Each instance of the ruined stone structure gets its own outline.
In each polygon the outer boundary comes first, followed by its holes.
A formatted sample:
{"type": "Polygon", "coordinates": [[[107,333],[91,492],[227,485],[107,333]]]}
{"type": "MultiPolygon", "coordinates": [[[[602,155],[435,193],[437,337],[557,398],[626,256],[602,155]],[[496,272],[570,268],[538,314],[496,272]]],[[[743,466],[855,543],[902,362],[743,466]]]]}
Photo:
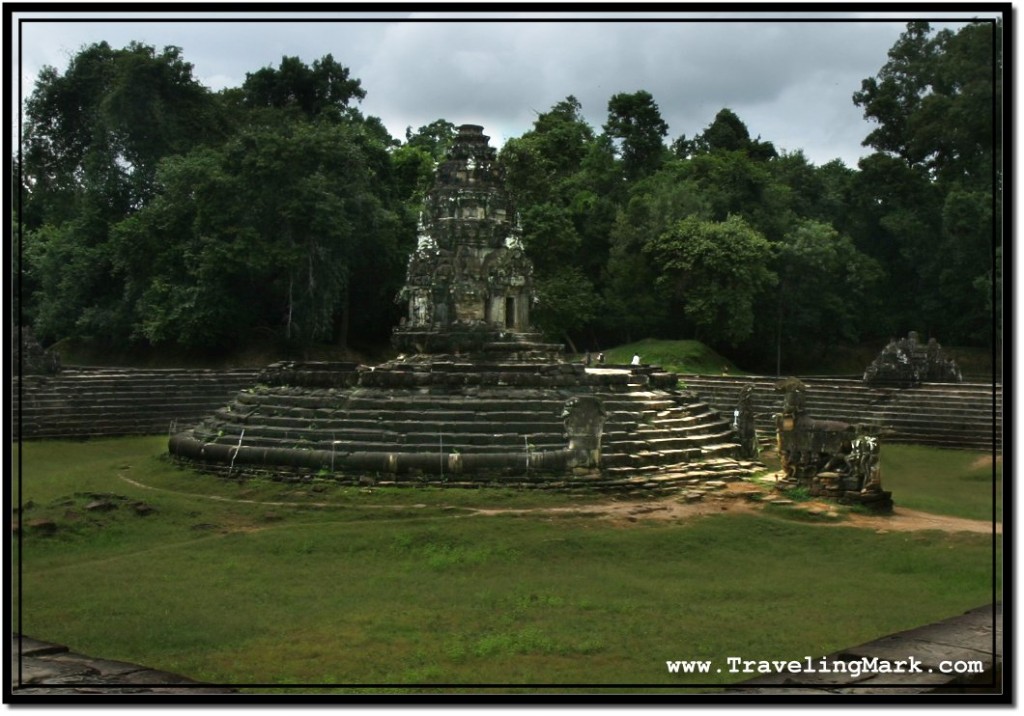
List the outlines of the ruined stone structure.
{"type": "Polygon", "coordinates": [[[752,383],[743,387],[740,392],[736,407],[733,412],[733,427],[740,445],[740,454],[747,458],[757,458],[760,450],[756,427],[756,415],[754,405],[753,396],[756,386],[752,383]]]}
{"type": "MultiPolygon", "coordinates": [[[[906,443],[985,451],[996,454],[1002,451],[1003,431],[1003,391],[1001,383],[927,383],[915,388],[901,388],[867,385],[859,378],[835,378],[814,376],[806,378],[805,398],[818,412],[851,424],[864,425],[886,443],[906,443]]],[[[775,415],[779,410],[775,376],[715,376],[686,374],[679,376],[688,388],[694,390],[714,409],[724,414],[733,412],[743,390],[750,384],[756,389],[751,396],[761,446],[775,441],[775,415]]]]}
{"type": "Polygon", "coordinates": [[[58,374],[61,369],[60,354],[54,351],[44,349],[35,337],[30,327],[26,326],[12,326],[12,367],[14,372],[23,375],[35,375],[58,374]]]}
{"type": "Polygon", "coordinates": [[[464,125],[438,171],[420,220],[418,245],[409,262],[407,280],[398,297],[409,310],[393,334],[393,345],[404,353],[395,360],[375,367],[338,363],[279,363],[264,369],[256,385],[188,431],[171,436],[168,450],[178,459],[223,474],[263,474],[301,479],[319,477],[363,484],[424,484],[475,486],[486,483],[552,488],[669,489],[710,479],[729,480],[752,474],[760,465],[738,458],[732,427],[691,392],[677,389],[678,378],[654,366],[592,367],[560,360],[561,345],[544,343],[531,329],[532,267],[521,246],[515,210],[505,193],[494,153],[479,126],[464,125]]]}
{"type": "Polygon", "coordinates": [[[501,351],[512,341],[539,351],[558,352],[561,346],[540,346],[539,336],[529,333],[530,311],[533,301],[532,266],[524,252],[517,214],[508,197],[495,153],[479,125],[462,125],[447,158],[437,168],[435,185],[427,196],[419,221],[417,247],[409,261],[406,282],[397,299],[407,304],[407,314],[393,334],[393,346],[406,353],[456,353],[479,352],[488,347],[501,351]]]}
{"type": "Polygon", "coordinates": [[[782,409],[776,416],[778,449],[785,485],[807,487],[811,495],[833,499],[842,504],[862,505],[879,512],[891,512],[893,505],[890,492],[882,491],[878,458],[880,446],[876,436],[866,434],[861,428],[839,421],[814,419],[808,413],[805,406],[806,386],[799,380],[791,378],[778,383],[775,389],[785,394],[782,409]]]}
{"type": "Polygon", "coordinates": [[[890,341],[878,356],[866,370],[863,377],[864,382],[873,385],[903,388],[915,387],[925,383],[959,383],[963,380],[961,372],[955,361],[946,357],[937,341],[932,337],[925,346],[919,342],[917,333],[912,331],[907,338],[890,341]]]}

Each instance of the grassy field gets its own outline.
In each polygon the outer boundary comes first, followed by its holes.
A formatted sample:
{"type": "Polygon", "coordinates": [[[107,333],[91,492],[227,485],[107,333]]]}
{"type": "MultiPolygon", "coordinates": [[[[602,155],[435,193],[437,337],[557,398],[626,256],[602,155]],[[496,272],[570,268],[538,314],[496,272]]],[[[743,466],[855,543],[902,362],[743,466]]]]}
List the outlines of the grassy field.
{"type": "Polygon", "coordinates": [[[885,445],[880,456],[883,486],[893,491],[899,505],[912,509],[973,519],[990,520],[994,518],[1001,523],[1003,516],[1002,491],[1003,467],[1001,458],[993,462],[992,455],[963,450],[931,448],[915,445],[885,445]]]}
{"type": "MultiPolygon", "coordinates": [[[[521,491],[385,489],[218,479],[177,468],[163,456],[165,437],[150,437],[80,442],[29,442],[14,454],[21,467],[22,537],[13,544],[22,582],[14,582],[15,629],[105,658],[126,660],[212,682],[242,685],[335,685],[367,690],[456,691],[493,683],[492,692],[537,691],[541,685],[591,685],[589,692],[620,684],[641,692],[667,686],[712,685],[750,678],[725,669],[724,658],[775,659],[815,656],[959,613],[990,601],[995,583],[992,535],[936,532],[888,532],[815,524],[774,513],[717,514],[679,522],[619,522],[543,509],[608,500],[521,491]],[[666,673],[665,660],[715,659],[724,672],[697,676],[666,673]],[[483,516],[473,509],[503,507],[537,511],[483,516]],[[118,508],[100,512],[86,510],[88,503],[106,499],[118,508]],[[140,501],[156,511],[141,517],[132,506],[140,501]],[[41,531],[46,520],[57,527],[51,535],[41,531]]],[[[990,493],[940,451],[894,446],[884,464],[886,485],[900,503],[921,507],[928,494],[957,487],[957,494],[934,508],[982,515],[990,493]],[[900,468],[926,462],[932,467],[906,479],[900,468]]]]}

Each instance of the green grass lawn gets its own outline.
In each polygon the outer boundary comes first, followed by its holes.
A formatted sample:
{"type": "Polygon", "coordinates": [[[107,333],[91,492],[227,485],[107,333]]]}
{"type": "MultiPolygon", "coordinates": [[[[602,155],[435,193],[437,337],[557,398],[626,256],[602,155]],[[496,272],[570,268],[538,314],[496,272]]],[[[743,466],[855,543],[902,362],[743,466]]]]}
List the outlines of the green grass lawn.
{"type": "MultiPolygon", "coordinates": [[[[458,690],[458,685],[501,684],[495,692],[535,691],[540,684],[652,686],[729,683],[750,676],[727,673],[724,658],[781,659],[815,656],[950,616],[990,601],[993,589],[992,536],[942,532],[884,533],[844,526],[826,527],[789,518],[786,513],[720,514],[679,522],[620,522],[546,512],[478,516],[470,507],[547,507],[608,499],[505,490],[359,489],[320,483],[298,485],[268,481],[228,481],[179,469],[163,457],[165,437],[89,441],[25,443],[20,453],[24,535],[13,543],[23,580],[15,585],[15,628],[35,638],[59,642],[85,653],[134,662],[216,683],[354,685],[369,689],[458,690]],[[724,671],[700,677],[666,673],[665,660],[714,659],[724,671]],[[84,506],[108,492],[117,510],[90,512],[84,506]],[[27,527],[31,520],[53,520],[57,531],[47,536],[27,527]],[[144,517],[131,508],[139,500],[156,509],[144,517]]],[[[898,504],[957,478],[937,468],[930,484],[896,477],[893,465],[883,463],[898,504]]],[[[967,489],[957,501],[974,499],[967,489]]]]}
{"type": "Polygon", "coordinates": [[[1003,469],[1001,457],[993,463],[991,454],[963,450],[934,448],[915,445],[885,444],[881,450],[880,459],[884,489],[893,490],[895,503],[903,507],[929,512],[973,519],[1002,521],[1002,485],[1003,469]]]}

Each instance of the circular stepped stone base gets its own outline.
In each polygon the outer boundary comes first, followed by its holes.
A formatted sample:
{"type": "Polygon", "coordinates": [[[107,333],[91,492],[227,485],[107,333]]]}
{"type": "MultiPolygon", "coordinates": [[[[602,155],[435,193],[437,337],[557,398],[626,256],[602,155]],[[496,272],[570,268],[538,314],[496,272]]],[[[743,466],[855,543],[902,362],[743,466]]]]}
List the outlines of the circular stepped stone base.
{"type": "MultiPolygon", "coordinates": [[[[739,452],[728,423],[688,392],[676,389],[677,377],[654,366],[588,370],[584,365],[546,360],[468,360],[464,356],[436,355],[405,358],[373,368],[351,364],[278,363],[262,371],[257,384],[190,430],[170,436],[170,454],[201,469],[226,475],[270,474],[281,479],[328,478],[352,484],[542,487],[548,489],[592,489],[623,490],[672,488],[692,478],[689,470],[718,471],[739,452]]],[[[738,476],[751,470],[734,464],[738,476]]]]}

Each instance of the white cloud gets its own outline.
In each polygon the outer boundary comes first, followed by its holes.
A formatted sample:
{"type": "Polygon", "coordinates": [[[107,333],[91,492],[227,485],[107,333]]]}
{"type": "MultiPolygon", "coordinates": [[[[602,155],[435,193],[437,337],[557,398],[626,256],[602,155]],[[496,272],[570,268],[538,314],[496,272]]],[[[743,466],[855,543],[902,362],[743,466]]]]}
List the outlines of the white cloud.
{"type": "Polygon", "coordinates": [[[695,14],[701,21],[595,21],[594,14],[568,12],[566,21],[538,22],[511,15],[506,21],[410,21],[384,13],[346,15],[347,19],[297,22],[295,14],[279,15],[276,22],[255,21],[271,13],[199,15],[198,19],[227,18],[214,22],[179,22],[175,16],[135,13],[149,22],[26,22],[20,25],[25,46],[12,48],[28,83],[46,63],[62,70],[81,46],[102,40],[120,48],[135,40],[156,46],[178,45],[200,81],[215,90],[241,85],[247,73],[278,64],[283,56],[297,56],[308,64],[327,54],[351,70],[367,92],[362,111],[380,117],[395,137],[403,138],[406,126],[416,128],[441,117],[455,123],[481,123],[495,144],[529,130],[535,116],[571,94],[578,98],[588,121],[598,131],[606,118],[608,100],[616,93],[646,90],[652,94],[670,128],[670,138],[702,132],[722,107],[729,107],[746,123],[752,134],[790,151],[801,149],[817,164],[839,156],[851,166],[866,152],[859,144],[871,129],[851,100],[862,79],[874,75],[886,61],[886,53],[905,26],[906,17],[887,22],[866,22],[825,13],[831,21],[811,22],[796,12],[793,21],[743,19],[724,10],[716,14],[729,21],[709,22],[710,14],[695,14]],[[363,21],[370,17],[392,21],[363,21]]]}

